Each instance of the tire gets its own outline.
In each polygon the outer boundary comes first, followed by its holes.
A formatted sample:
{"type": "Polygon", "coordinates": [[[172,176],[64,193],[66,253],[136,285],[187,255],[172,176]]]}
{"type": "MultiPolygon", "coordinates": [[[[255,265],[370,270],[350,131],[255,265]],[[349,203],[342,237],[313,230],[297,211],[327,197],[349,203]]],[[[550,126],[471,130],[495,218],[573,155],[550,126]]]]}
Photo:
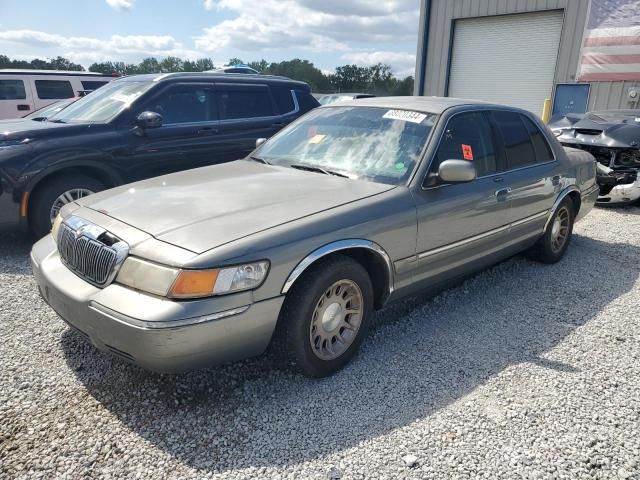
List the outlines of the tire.
{"type": "Polygon", "coordinates": [[[90,194],[98,192],[106,188],[104,184],[94,178],[84,175],[71,175],[67,176],[59,176],[47,181],[37,189],[29,208],[29,222],[31,230],[36,238],[41,238],[50,232],[52,223],[51,215],[54,210],[54,203],[58,209],[60,204],[58,201],[63,194],[67,193],[70,195],[66,200],[81,198],[90,194]]]}
{"type": "Polygon", "coordinates": [[[274,352],[294,371],[310,377],[326,377],[336,372],[345,366],[357,351],[367,333],[373,309],[373,287],[368,274],[363,266],[348,256],[335,255],[325,260],[320,260],[311,266],[296,282],[287,295],[278,323],[278,327],[274,341],[274,352]],[[344,314],[345,309],[360,310],[360,314],[344,314]]]}
{"type": "Polygon", "coordinates": [[[544,263],[552,264],[557,262],[563,258],[570,243],[573,231],[575,216],[575,206],[573,202],[570,198],[566,197],[560,204],[554,213],[543,235],[533,247],[529,250],[528,255],[531,259],[544,263]],[[558,233],[563,236],[564,240],[558,244],[558,233]]]}

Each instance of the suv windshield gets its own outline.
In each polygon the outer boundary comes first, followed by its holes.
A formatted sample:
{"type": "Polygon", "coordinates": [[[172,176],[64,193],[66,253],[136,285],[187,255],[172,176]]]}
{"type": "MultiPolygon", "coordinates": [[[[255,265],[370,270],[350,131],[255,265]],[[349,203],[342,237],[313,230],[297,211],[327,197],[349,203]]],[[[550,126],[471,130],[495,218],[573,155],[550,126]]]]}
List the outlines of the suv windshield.
{"type": "Polygon", "coordinates": [[[431,113],[370,107],[327,107],[312,111],[265,143],[256,153],[257,157],[273,165],[291,166],[295,168],[310,167],[327,172],[370,181],[397,185],[406,181],[414,170],[437,116],[431,113]]]}
{"type": "Polygon", "coordinates": [[[113,119],[121,112],[130,106],[133,101],[152,87],[155,83],[146,81],[114,81],[78,100],[71,105],[49,118],[48,121],[67,123],[106,123],[113,119]]]}

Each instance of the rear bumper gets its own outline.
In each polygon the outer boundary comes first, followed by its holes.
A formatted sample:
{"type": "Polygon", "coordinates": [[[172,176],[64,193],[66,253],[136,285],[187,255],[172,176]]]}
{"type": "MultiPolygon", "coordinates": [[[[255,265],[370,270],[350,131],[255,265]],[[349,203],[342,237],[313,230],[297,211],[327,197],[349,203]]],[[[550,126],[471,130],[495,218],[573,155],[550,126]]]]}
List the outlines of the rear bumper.
{"type": "Polygon", "coordinates": [[[193,302],[176,302],[142,293],[114,284],[101,290],[80,279],[62,264],[50,235],[35,244],[31,254],[33,272],[43,298],[64,321],[77,330],[100,350],[111,353],[150,370],[165,372],[178,372],[242,359],[263,353],[270,342],[284,298],[283,296],[259,302],[246,302],[250,295],[220,297],[198,302],[197,308],[200,314],[194,317],[193,302]],[[145,313],[134,318],[126,308],[145,313]]]}

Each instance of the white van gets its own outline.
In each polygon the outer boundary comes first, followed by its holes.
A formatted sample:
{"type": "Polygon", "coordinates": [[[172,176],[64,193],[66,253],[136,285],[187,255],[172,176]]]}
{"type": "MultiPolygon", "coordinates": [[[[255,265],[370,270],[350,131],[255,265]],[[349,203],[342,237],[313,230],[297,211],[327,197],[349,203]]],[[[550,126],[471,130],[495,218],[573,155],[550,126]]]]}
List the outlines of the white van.
{"type": "Polygon", "coordinates": [[[90,72],[17,69],[0,69],[0,119],[20,118],[34,111],[59,100],[80,96],[89,91],[95,90],[117,77],[90,72]]]}

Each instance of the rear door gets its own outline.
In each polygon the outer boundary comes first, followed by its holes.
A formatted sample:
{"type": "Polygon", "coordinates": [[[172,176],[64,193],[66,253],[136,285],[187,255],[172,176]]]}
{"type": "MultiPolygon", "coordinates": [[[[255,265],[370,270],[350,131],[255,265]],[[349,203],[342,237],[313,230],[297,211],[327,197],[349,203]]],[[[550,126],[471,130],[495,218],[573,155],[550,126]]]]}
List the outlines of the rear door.
{"type": "Polygon", "coordinates": [[[417,209],[418,229],[415,280],[444,280],[469,263],[501,249],[508,233],[507,213],[509,208],[508,197],[502,194],[503,188],[500,173],[505,170],[497,151],[487,112],[475,111],[456,114],[450,118],[439,141],[438,147],[430,167],[425,186],[414,194],[417,209]],[[450,159],[474,162],[478,177],[472,182],[454,184],[437,184],[429,187],[429,176],[436,174],[440,163],[450,159]]]}
{"type": "Polygon", "coordinates": [[[27,82],[23,79],[13,75],[0,76],[0,119],[8,119],[19,118],[24,116],[35,110],[33,101],[33,97],[27,82]]]}
{"type": "Polygon", "coordinates": [[[220,119],[217,150],[217,161],[222,162],[230,161],[243,158],[255,149],[256,139],[261,138],[269,138],[285,125],[289,119],[279,114],[268,85],[252,84],[224,83],[220,82],[216,84],[219,117],[220,119]]]}
{"type": "Polygon", "coordinates": [[[492,120],[499,142],[501,155],[506,163],[507,169],[502,176],[505,187],[509,189],[508,195],[510,203],[508,218],[513,224],[512,235],[519,238],[537,235],[542,231],[555,197],[559,191],[562,178],[559,169],[559,165],[545,137],[538,126],[527,116],[517,112],[496,110],[491,113],[492,120]]]}

